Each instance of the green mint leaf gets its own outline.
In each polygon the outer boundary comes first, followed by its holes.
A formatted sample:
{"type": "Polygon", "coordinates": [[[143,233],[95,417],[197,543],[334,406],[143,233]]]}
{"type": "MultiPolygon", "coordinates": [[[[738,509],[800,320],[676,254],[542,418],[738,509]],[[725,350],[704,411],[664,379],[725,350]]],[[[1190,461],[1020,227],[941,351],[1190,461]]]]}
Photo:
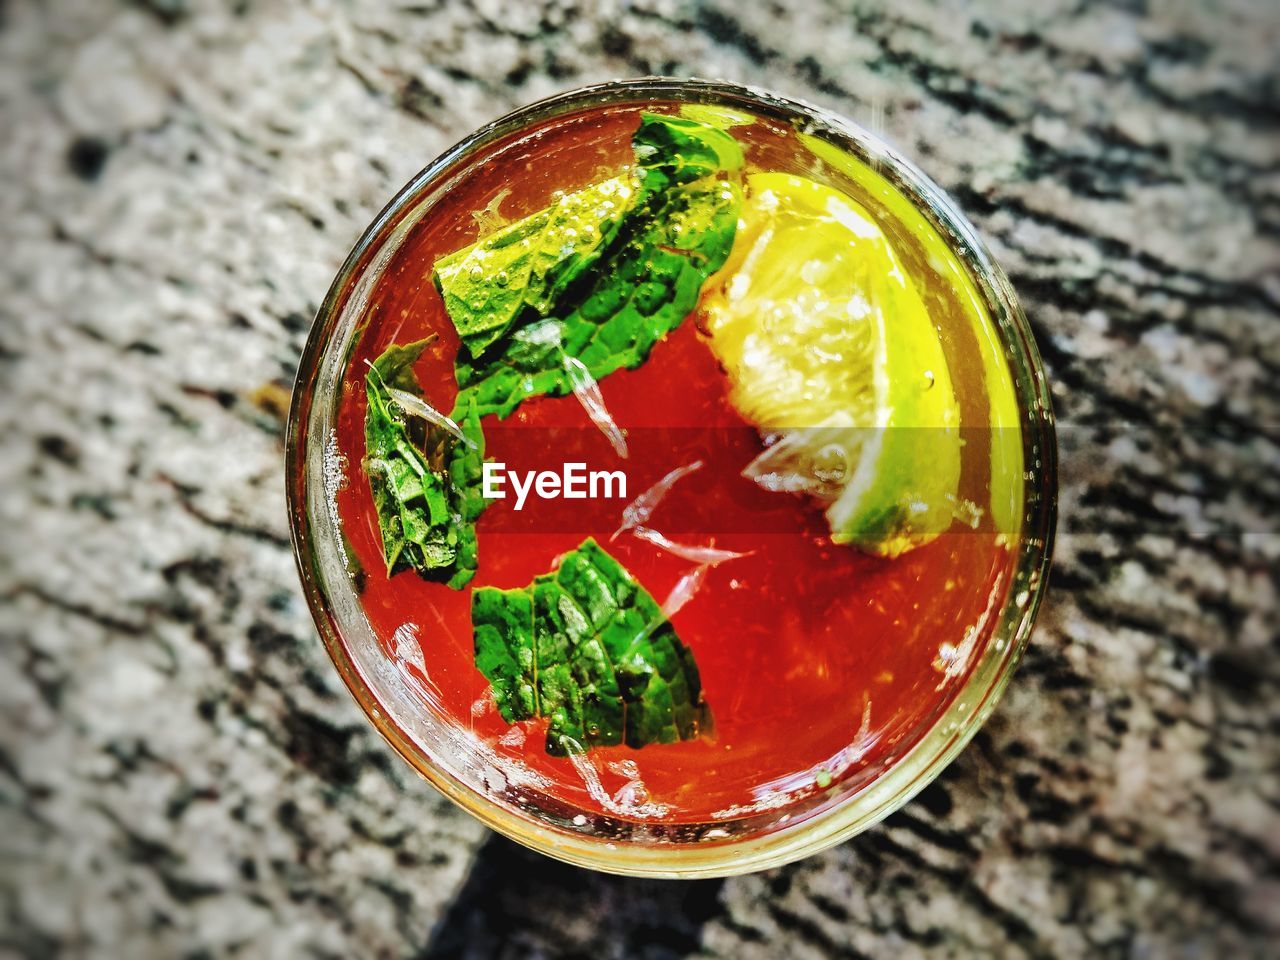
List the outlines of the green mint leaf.
{"type": "Polygon", "coordinates": [[[438,260],[432,276],[444,299],[446,308],[468,353],[476,357],[507,333],[520,314],[548,315],[570,284],[598,259],[614,238],[623,217],[632,204],[635,190],[628,177],[619,177],[564,196],[548,208],[507,227],[477,243],[438,260]]]}
{"type": "Polygon", "coordinates": [[[736,141],[725,131],[679,117],[644,113],[632,141],[638,164],[629,174],[563,197],[557,204],[439,262],[434,275],[464,345],[455,362],[460,392],[458,411],[474,400],[478,414],[508,416],[523,400],[540,395],[561,396],[573,390],[564,358],[577,357],[596,380],[621,368],[633,368],[644,362],[655,344],[683,321],[695,306],[704,280],[722,265],[732,248],[740,204],[738,177],[744,159],[736,141]],[[593,242],[586,253],[565,240],[563,209],[581,213],[574,228],[580,240],[585,229],[593,242]],[[600,222],[592,233],[587,212],[600,213],[604,189],[617,200],[608,215],[619,214],[617,221],[600,222]],[[515,256],[507,252],[523,243],[534,247],[515,256]],[[508,257],[522,266],[495,270],[508,257]]]}
{"type": "Polygon", "coordinates": [[[384,351],[371,365],[381,386],[390,386],[412,393],[421,393],[421,386],[413,370],[413,366],[428,346],[437,339],[435,335],[431,335],[421,340],[407,344],[391,344],[384,351]]]}
{"type": "Polygon", "coordinates": [[[471,594],[476,664],[491,684],[500,714],[509,724],[541,716],[549,719],[545,748],[552,755],[576,754],[593,747],[624,743],[634,748],[697,738],[712,722],[694,659],[650,594],[612,557],[591,538],[563,557],[556,572],[537,577],[529,587],[511,590],[482,587],[471,594]]]}
{"type": "Polygon", "coordinates": [[[663,189],[671,183],[687,183],[722,172],[736,174],[741,170],[744,160],[740,146],[728,132],[711,125],[688,118],[642,113],[640,125],[633,137],[633,147],[645,189],[651,191],[663,189]]]}
{"type": "Polygon", "coordinates": [[[451,588],[460,589],[471,580],[477,570],[477,543],[475,524],[487,505],[482,493],[482,474],[484,459],[484,437],[474,403],[468,403],[458,423],[471,445],[453,442],[447,468],[450,504],[457,533],[457,550],[453,572],[447,582],[451,588]]]}
{"type": "Polygon", "coordinates": [[[388,576],[409,568],[425,578],[467,582],[475,571],[475,543],[472,495],[479,496],[480,465],[483,461],[483,439],[474,413],[462,428],[475,447],[458,442],[447,430],[407,415],[391,394],[396,390],[420,396],[423,391],[411,367],[434,337],[410,344],[389,346],[371,366],[366,378],[365,458],[362,466],[370,484],[388,576]],[[454,476],[468,481],[465,487],[457,486],[454,476]]]}

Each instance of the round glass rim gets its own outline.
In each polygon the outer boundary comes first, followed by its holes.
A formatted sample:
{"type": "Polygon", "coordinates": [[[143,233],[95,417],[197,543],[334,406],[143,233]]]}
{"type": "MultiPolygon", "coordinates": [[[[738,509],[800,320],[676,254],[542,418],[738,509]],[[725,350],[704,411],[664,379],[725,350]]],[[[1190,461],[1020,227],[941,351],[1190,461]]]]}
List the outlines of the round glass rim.
{"type": "MultiPolygon", "coordinates": [[[[1056,519],[1056,442],[1050,395],[1032,332],[1011,285],[971,225],[942,189],[896,150],[850,120],[803,101],[728,81],[646,77],[588,85],[532,103],[489,123],[444,152],[409,181],[370,223],[341,267],[313,323],[298,369],[290,410],[285,451],[286,489],[295,557],[309,607],[326,649],[345,684],[382,737],[426,780],[487,826],[526,846],[568,863],[617,874],[674,878],[721,877],[769,868],[821,851],[877,823],[916,795],[953,760],[990,715],[1027,643],[1047,583],[1056,519]],[[960,261],[982,297],[1004,348],[1021,412],[1024,463],[1023,524],[1017,562],[996,625],[967,680],[924,734],[873,781],[816,813],[778,827],[776,817],[756,816],[765,832],[719,840],[650,843],[609,838],[567,830],[503,804],[453,774],[388,715],[368,679],[351,659],[336,618],[334,605],[358,606],[353,597],[333,597],[325,590],[314,522],[329,509],[321,480],[326,438],[323,404],[315,403],[324,358],[357,284],[376,275],[407,230],[432,203],[429,193],[482,149],[530,125],[596,106],[662,101],[736,107],[754,115],[796,125],[873,166],[926,217],[960,261]]],[[[753,817],[714,826],[752,825],[753,817]]]]}

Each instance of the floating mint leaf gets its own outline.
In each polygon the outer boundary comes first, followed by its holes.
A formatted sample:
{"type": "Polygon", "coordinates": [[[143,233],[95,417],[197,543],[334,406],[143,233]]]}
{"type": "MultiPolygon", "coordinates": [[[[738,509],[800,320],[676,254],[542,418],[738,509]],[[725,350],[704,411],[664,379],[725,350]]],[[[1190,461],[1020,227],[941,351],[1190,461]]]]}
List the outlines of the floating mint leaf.
{"type": "Polygon", "coordinates": [[[736,174],[741,170],[744,160],[741,148],[733,137],[722,129],[692,119],[655,114],[642,114],[640,125],[633,137],[633,148],[646,190],[651,192],[673,183],[687,183],[721,173],[736,174]]]}
{"type": "Polygon", "coordinates": [[[561,353],[578,360],[595,381],[621,368],[643,364],[655,344],[683,321],[695,306],[704,280],[722,265],[732,247],[740,204],[738,177],[743,161],[741,149],[727,132],[679,117],[644,113],[632,141],[638,164],[632,173],[563,197],[557,204],[438,262],[434,276],[464,346],[456,361],[461,405],[474,399],[478,414],[508,416],[523,400],[540,395],[562,396],[574,386],[561,353]],[[521,336],[546,325],[555,336],[521,336]]]}
{"type": "Polygon", "coordinates": [[[473,591],[472,604],[476,665],[490,682],[500,714],[510,723],[542,716],[549,719],[545,750],[554,755],[574,754],[593,747],[624,743],[635,748],[696,738],[709,727],[712,718],[703,696],[696,663],[651,595],[611,556],[591,538],[563,557],[556,572],[537,577],[529,587],[511,590],[483,587],[473,591]]]}
{"type": "Polygon", "coordinates": [[[458,424],[469,443],[458,442],[452,445],[447,468],[454,522],[458,536],[457,554],[452,575],[447,582],[450,587],[458,590],[473,578],[477,568],[477,545],[475,524],[487,504],[482,494],[482,474],[484,459],[484,437],[474,403],[468,403],[458,424]]]}
{"type": "Polygon", "coordinates": [[[455,439],[451,430],[429,417],[418,416],[418,405],[397,400],[400,395],[420,397],[422,389],[411,367],[434,337],[410,344],[389,346],[372,365],[366,377],[366,453],[363,467],[370,484],[388,575],[411,568],[427,579],[448,579],[451,585],[460,586],[469,580],[475,571],[474,498],[479,496],[480,465],[483,461],[483,439],[474,413],[459,427],[466,441],[455,439]]]}
{"type": "Polygon", "coordinates": [[[437,262],[432,275],[467,352],[476,357],[504,336],[523,312],[547,317],[570,284],[595,262],[615,236],[625,213],[631,208],[636,191],[629,177],[618,177],[562,197],[551,206],[437,262]]]}

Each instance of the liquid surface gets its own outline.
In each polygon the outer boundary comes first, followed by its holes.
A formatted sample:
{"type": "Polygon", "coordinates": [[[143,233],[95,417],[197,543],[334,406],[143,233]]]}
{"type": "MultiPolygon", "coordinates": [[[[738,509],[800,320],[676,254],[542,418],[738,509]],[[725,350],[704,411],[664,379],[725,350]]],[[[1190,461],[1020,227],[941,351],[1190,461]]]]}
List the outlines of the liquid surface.
{"type": "MultiPolygon", "coordinates": [[[[574,396],[530,399],[506,420],[485,417],[486,455],[515,469],[547,469],[569,459],[628,474],[627,501],[530,501],[517,513],[512,499],[493,501],[478,522],[479,565],[476,577],[463,591],[423,580],[410,570],[387,578],[369,486],[358,468],[364,455],[365,371],[388,345],[437,335],[415,368],[430,404],[448,412],[457,393],[452,368],[459,341],[430,277],[434,262],[494,228],[539,210],[555,196],[611,176],[630,161],[635,110],[614,107],[560,120],[463,173],[392,257],[371,298],[366,325],[346,368],[335,439],[349,476],[335,503],[362,589],[361,601],[376,635],[421,693],[423,706],[474,732],[485,747],[543,777],[547,794],[584,813],[691,823],[773,808],[836,785],[869,781],[920,737],[950,701],[980,655],[1004,599],[1015,551],[989,517],[990,446],[984,441],[964,445],[957,521],[938,539],[890,560],[833,544],[821,507],[805,496],[767,492],[741,474],[763,443],[728,400],[729,384],[693,317],[656,346],[646,363],[605,377],[599,386],[610,415],[630,434],[630,456],[623,462],[574,396]],[[661,603],[698,565],[626,533],[611,541],[626,503],[674,469],[700,461],[703,466],[673,485],[649,524],[676,540],[749,553],[711,568],[671,622],[696,659],[715,730],[689,742],[594,749],[584,758],[552,758],[544,749],[545,720],[510,726],[497,714],[487,680],[475,667],[469,597],[476,586],[523,587],[588,536],[594,536],[661,603]]],[[[791,131],[758,122],[731,131],[746,149],[748,170],[794,172],[839,186],[876,216],[929,308],[950,366],[964,428],[984,429],[990,420],[986,376],[973,319],[917,240],[874,199],[802,148],[791,131]]]]}

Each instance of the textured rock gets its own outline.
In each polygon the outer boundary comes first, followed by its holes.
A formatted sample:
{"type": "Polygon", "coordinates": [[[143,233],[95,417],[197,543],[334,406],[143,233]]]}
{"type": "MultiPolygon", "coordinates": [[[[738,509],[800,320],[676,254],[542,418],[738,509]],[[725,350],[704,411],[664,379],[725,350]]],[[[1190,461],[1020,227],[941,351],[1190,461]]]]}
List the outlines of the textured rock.
{"type": "Polygon", "coordinates": [[[970,3],[511,2],[339,3],[26,1],[0,8],[0,290],[0,525],[0,956],[796,956],[1262,956],[1280,934],[1280,674],[1275,666],[1280,625],[1280,322],[1280,17],[1270,0],[1226,4],[970,3]],[[1059,556],[1037,637],[1005,701],[968,751],[923,796],[881,827],[820,857],[763,875],[690,885],[610,879],[555,865],[489,835],[405,771],[357,713],[323,654],[299,594],[287,541],[280,473],[284,403],[311,314],[357,233],[396,188],[450,142],[511,107],[587,81],[648,71],[743,79],[829,105],[885,132],[956,197],[982,230],[1022,294],[1054,382],[1063,456],[1059,556]]]}

